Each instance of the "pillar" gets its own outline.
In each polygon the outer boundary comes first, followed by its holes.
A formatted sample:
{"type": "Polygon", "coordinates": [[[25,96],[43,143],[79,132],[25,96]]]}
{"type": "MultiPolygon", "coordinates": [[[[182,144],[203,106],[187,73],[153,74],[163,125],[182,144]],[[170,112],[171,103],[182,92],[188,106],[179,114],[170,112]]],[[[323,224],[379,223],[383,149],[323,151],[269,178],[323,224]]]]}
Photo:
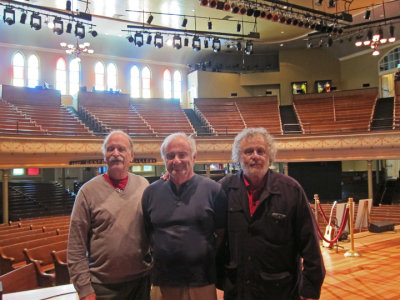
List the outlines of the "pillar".
{"type": "Polygon", "coordinates": [[[372,161],[370,160],[367,161],[368,175],[368,197],[369,199],[373,199],[373,186],[372,169],[372,161]]]}
{"type": "Polygon", "coordinates": [[[9,221],[9,209],[8,188],[9,174],[9,170],[3,170],[2,182],[3,194],[3,223],[8,223],[9,221]]]}

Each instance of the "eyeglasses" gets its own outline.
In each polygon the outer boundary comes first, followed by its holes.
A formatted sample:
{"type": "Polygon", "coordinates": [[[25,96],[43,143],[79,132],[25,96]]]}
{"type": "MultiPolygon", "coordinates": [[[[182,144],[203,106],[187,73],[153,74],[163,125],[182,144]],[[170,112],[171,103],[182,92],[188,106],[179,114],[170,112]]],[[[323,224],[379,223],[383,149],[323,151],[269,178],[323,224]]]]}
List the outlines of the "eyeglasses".
{"type": "Polygon", "coordinates": [[[253,155],[255,153],[259,156],[265,156],[267,152],[265,149],[261,148],[255,148],[257,149],[252,148],[248,148],[241,152],[244,154],[244,155],[249,157],[253,155]]]}

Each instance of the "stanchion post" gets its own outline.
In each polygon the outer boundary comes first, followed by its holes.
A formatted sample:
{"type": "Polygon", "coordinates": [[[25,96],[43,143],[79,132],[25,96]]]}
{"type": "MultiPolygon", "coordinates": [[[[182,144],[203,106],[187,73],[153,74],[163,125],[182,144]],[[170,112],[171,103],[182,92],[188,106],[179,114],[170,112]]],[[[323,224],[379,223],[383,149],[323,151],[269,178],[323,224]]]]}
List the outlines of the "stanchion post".
{"type": "Polygon", "coordinates": [[[357,257],[361,256],[359,253],[354,250],[354,222],[353,217],[354,219],[353,212],[353,207],[354,201],[353,203],[353,198],[349,198],[348,200],[349,210],[349,214],[350,230],[351,248],[351,249],[347,251],[344,255],[346,257],[357,257]]]}
{"type": "Polygon", "coordinates": [[[314,194],[315,206],[315,217],[317,226],[319,224],[318,221],[318,216],[319,200],[319,196],[318,194],[314,194]]]}

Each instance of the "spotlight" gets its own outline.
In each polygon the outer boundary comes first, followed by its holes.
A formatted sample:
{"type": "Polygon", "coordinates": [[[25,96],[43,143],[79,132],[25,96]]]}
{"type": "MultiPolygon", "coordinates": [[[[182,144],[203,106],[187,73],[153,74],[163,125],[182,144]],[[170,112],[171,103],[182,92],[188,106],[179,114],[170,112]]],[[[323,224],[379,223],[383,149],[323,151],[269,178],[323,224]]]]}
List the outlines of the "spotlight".
{"type": "Polygon", "coordinates": [[[238,22],[236,28],[237,32],[240,32],[241,30],[241,24],[239,23],[238,22]]]}
{"type": "Polygon", "coordinates": [[[92,37],[96,37],[98,35],[97,31],[91,29],[90,31],[89,31],[92,36],[92,37]]]}
{"type": "Polygon", "coordinates": [[[28,15],[24,12],[23,12],[20,17],[20,22],[21,24],[25,24],[27,16],[28,15]]]}
{"type": "Polygon", "coordinates": [[[212,30],[212,23],[209,19],[208,24],[208,29],[211,30],[212,30]]]}
{"type": "Polygon", "coordinates": [[[367,9],[369,10],[366,10],[364,18],[365,19],[367,20],[370,19],[371,11],[372,10],[367,9]]]}
{"type": "Polygon", "coordinates": [[[261,15],[261,11],[257,9],[255,10],[254,11],[254,17],[257,18],[261,15]]]}
{"type": "Polygon", "coordinates": [[[68,23],[66,29],[66,33],[71,33],[72,31],[72,23],[68,23]]]}
{"type": "Polygon", "coordinates": [[[69,0],[67,1],[66,2],[66,9],[67,11],[71,11],[71,1],[69,0]]]}
{"type": "Polygon", "coordinates": [[[224,5],[223,10],[228,11],[231,9],[231,5],[229,3],[225,2],[224,5]]]}
{"type": "Polygon", "coordinates": [[[254,12],[254,9],[250,8],[248,9],[246,14],[248,15],[246,16],[253,16],[254,12]]]}
{"type": "Polygon", "coordinates": [[[240,7],[236,5],[234,5],[232,4],[231,8],[231,12],[235,14],[239,13],[239,11],[240,7]]]}
{"type": "Polygon", "coordinates": [[[247,11],[248,10],[244,7],[240,7],[239,13],[243,15],[245,15],[247,11]]]}
{"type": "Polygon", "coordinates": [[[11,25],[15,24],[15,12],[11,7],[7,7],[4,9],[3,20],[3,21],[9,25],[11,25]]]}
{"type": "Polygon", "coordinates": [[[322,5],[323,0],[317,0],[315,3],[315,5],[320,6],[322,5]]]}
{"type": "Polygon", "coordinates": [[[85,37],[85,29],[84,25],[80,22],[77,22],[75,26],[75,30],[74,32],[76,37],[82,39],[85,37]]]}
{"type": "Polygon", "coordinates": [[[152,41],[152,36],[150,33],[147,37],[146,44],[150,45],[152,41]]]}
{"type": "Polygon", "coordinates": [[[196,36],[196,34],[193,38],[192,42],[192,46],[193,50],[197,51],[201,50],[201,41],[199,37],[200,36],[196,36]]]}
{"type": "Polygon", "coordinates": [[[60,17],[55,17],[53,22],[54,26],[53,29],[53,33],[57,34],[55,35],[60,35],[62,34],[64,30],[63,29],[63,22],[60,17]]]}
{"type": "Polygon", "coordinates": [[[200,5],[203,6],[208,6],[208,0],[201,0],[200,5]]]}
{"type": "Polygon", "coordinates": [[[162,48],[163,46],[163,37],[160,33],[156,33],[154,40],[154,46],[158,48],[162,48]]]}
{"type": "Polygon", "coordinates": [[[212,48],[215,53],[220,52],[221,48],[221,43],[219,39],[218,38],[214,38],[212,44],[212,48]]]}
{"type": "Polygon", "coordinates": [[[41,17],[38,12],[33,12],[31,16],[30,26],[35,30],[40,30],[41,28],[41,17]]]}
{"type": "Polygon", "coordinates": [[[181,27],[186,27],[188,21],[187,18],[184,18],[182,22],[181,27]]]}
{"type": "Polygon", "coordinates": [[[151,24],[154,18],[151,14],[150,14],[147,20],[147,23],[150,24],[151,24]]]}
{"type": "Polygon", "coordinates": [[[187,47],[188,47],[189,43],[189,39],[186,37],[185,36],[184,42],[184,46],[187,47]]]}
{"type": "Polygon", "coordinates": [[[260,16],[262,18],[266,18],[267,13],[265,11],[261,11],[260,16]]]}
{"type": "Polygon", "coordinates": [[[182,48],[182,40],[180,36],[179,35],[175,35],[173,38],[173,47],[178,50],[182,48]]]}
{"type": "Polygon", "coordinates": [[[136,32],[134,36],[135,45],[139,47],[143,46],[144,42],[144,41],[142,33],[138,32],[136,32]]]}
{"type": "Polygon", "coordinates": [[[132,36],[133,35],[129,35],[127,38],[127,40],[130,42],[128,43],[133,43],[134,39],[132,36]]]}
{"type": "Polygon", "coordinates": [[[209,1],[209,5],[208,3],[209,7],[214,8],[217,6],[217,1],[216,0],[213,0],[209,1]]]}
{"type": "Polygon", "coordinates": [[[328,8],[333,8],[337,5],[335,5],[335,0],[329,0],[328,4],[328,8]]]}
{"type": "Polygon", "coordinates": [[[298,25],[299,21],[297,19],[293,19],[292,22],[293,27],[294,26],[298,25]]]}
{"type": "Polygon", "coordinates": [[[207,49],[209,45],[208,44],[208,40],[206,39],[204,39],[204,48],[207,49]]]}
{"type": "Polygon", "coordinates": [[[249,55],[253,53],[253,45],[252,41],[246,41],[244,52],[247,55],[249,55]]]}
{"type": "Polygon", "coordinates": [[[273,16],[269,11],[268,15],[267,13],[265,18],[269,20],[270,20],[274,17],[273,16]]]}

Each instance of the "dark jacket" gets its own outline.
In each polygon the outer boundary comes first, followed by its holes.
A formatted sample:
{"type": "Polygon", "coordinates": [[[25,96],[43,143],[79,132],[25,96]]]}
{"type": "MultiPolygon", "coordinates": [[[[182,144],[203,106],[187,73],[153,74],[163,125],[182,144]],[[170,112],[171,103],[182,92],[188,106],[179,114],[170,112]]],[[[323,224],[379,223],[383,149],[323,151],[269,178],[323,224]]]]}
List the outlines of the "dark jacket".
{"type": "Polygon", "coordinates": [[[225,263],[225,278],[224,283],[225,299],[233,300],[298,299],[299,295],[312,298],[319,298],[321,287],[325,274],[325,270],[311,210],[305,194],[299,183],[292,178],[273,171],[269,169],[265,187],[261,194],[260,202],[254,214],[250,217],[247,195],[241,172],[235,175],[223,178],[221,182],[228,196],[228,235],[226,256],[230,257],[225,263]]]}

